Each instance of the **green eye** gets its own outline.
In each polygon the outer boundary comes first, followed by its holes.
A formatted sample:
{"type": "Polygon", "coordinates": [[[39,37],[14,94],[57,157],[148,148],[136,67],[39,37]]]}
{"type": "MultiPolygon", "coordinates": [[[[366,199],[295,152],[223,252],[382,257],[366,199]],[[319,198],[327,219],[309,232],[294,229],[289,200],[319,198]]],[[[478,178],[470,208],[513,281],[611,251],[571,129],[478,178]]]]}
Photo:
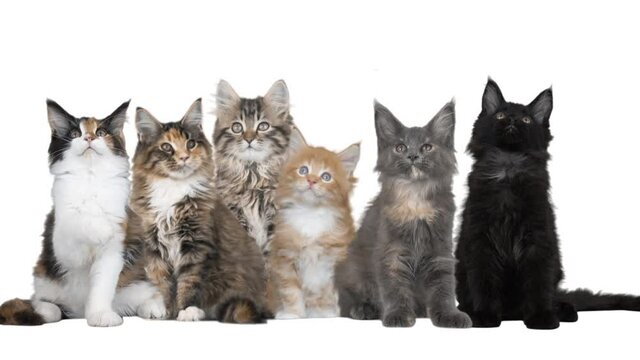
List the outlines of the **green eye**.
{"type": "Polygon", "coordinates": [[[197,142],[196,141],[191,139],[187,143],[187,148],[190,150],[194,148],[197,144],[197,142]]]}
{"type": "Polygon", "coordinates": [[[96,131],[96,135],[99,137],[103,137],[107,135],[107,131],[105,129],[101,128],[96,131]]]}
{"type": "Polygon", "coordinates": [[[321,178],[324,182],[328,182],[331,181],[332,177],[330,173],[326,172],[325,172],[321,174],[321,178]]]}
{"type": "Polygon", "coordinates": [[[501,120],[506,118],[506,114],[504,112],[500,112],[496,114],[496,119],[501,120]]]}
{"type": "Polygon", "coordinates": [[[298,169],[298,173],[303,176],[308,174],[309,172],[309,168],[306,166],[302,166],[298,169]]]}
{"type": "Polygon", "coordinates": [[[407,149],[406,145],[402,144],[399,144],[395,146],[395,151],[399,153],[404,153],[407,149]]]}
{"type": "Polygon", "coordinates": [[[237,134],[242,132],[243,131],[243,127],[241,123],[237,122],[236,122],[232,124],[231,128],[232,132],[236,133],[237,134]]]}
{"type": "Polygon", "coordinates": [[[76,130],[72,130],[69,134],[69,135],[72,139],[79,138],[81,135],[80,131],[76,130]]]}
{"type": "Polygon", "coordinates": [[[264,131],[268,130],[270,126],[269,123],[265,122],[260,122],[257,128],[260,131],[264,131]]]}
{"type": "Polygon", "coordinates": [[[163,151],[168,153],[173,151],[173,148],[171,144],[167,143],[162,143],[160,147],[162,151],[163,151]]]}

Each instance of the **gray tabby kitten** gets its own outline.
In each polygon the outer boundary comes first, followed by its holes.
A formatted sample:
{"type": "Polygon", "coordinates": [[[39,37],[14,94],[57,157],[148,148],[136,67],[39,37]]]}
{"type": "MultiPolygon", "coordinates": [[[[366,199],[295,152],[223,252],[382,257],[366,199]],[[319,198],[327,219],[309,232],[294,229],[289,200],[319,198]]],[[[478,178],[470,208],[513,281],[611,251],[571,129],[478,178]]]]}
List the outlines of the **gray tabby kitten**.
{"type": "Polygon", "coordinates": [[[417,317],[430,317],[435,326],[465,328],[472,326],[470,318],[456,308],[454,285],[454,259],[452,253],[452,229],[455,210],[452,182],[456,169],[454,138],[454,102],[447,103],[426,126],[409,128],[400,123],[387,108],[375,102],[375,124],[378,141],[378,157],[376,169],[380,173],[381,191],[366,211],[362,224],[349,248],[347,260],[337,265],[336,273],[341,315],[357,319],[382,319],[384,326],[395,327],[412,327],[417,317]]]}
{"type": "Polygon", "coordinates": [[[289,94],[286,84],[281,80],[275,82],[265,96],[251,99],[241,98],[226,81],[220,80],[217,89],[217,117],[213,137],[218,168],[217,173],[217,188],[225,203],[235,214],[249,234],[257,243],[265,256],[269,250],[274,228],[273,222],[275,214],[274,198],[278,175],[288,148],[293,124],[292,118],[289,114],[289,94]]]}

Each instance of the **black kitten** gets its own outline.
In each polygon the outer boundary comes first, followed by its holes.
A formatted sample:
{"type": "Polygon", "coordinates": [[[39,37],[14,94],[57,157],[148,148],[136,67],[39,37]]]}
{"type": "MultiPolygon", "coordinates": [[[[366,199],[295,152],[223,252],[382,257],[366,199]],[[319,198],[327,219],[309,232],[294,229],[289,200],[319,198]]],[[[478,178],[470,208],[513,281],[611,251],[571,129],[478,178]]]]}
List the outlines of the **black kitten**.
{"type": "Polygon", "coordinates": [[[585,290],[570,292],[559,290],[558,285],[563,276],[554,212],[549,197],[549,178],[547,163],[550,157],[547,148],[552,138],[549,128],[549,120],[553,106],[551,89],[544,90],[528,106],[505,101],[497,84],[489,78],[483,97],[482,110],[475,124],[468,150],[476,161],[468,178],[469,193],[463,213],[456,255],[459,262],[456,269],[457,286],[456,290],[461,309],[471,315],[474,327],[497,327],[502,320],[524,320],[526,327],[538,329],[551,329],[559,327],[559,321],[573,322],[578,318],[576,310],[610,310],[615,309],[640,310],[640,299],[626,295],[595,295],[585,290]]]}

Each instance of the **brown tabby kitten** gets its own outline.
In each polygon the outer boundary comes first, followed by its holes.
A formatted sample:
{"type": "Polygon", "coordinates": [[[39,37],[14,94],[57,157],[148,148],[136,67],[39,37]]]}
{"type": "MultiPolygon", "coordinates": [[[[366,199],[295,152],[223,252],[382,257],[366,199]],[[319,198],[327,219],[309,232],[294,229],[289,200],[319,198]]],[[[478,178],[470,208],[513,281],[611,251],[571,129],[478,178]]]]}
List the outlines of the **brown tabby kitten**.
{"type": "Polygon", "coordinates": [[[337,262],[346,259],[348,245],[355,236],[355,232],[349,197],[356,179],[352,176],[360,154],[360,144],[353,144],[338,154],[319,147],[308,147],[296,129],[292,135],[292,144],[297,143],[301,146],[291,145],[292,156],[284,165],[276,194],[277,213],[275,232],[269,259],[270,269],[270,304],[278,319],[289,319],[305,317],[339,317],[338,294],[334,286],[334,269],[337,262]]]}
{"type": "Polygon", "coordinates": [[[211,317],[223,322],[254,323],[263,321],[264,267],[259,249],[246,233],[230,211],[216,199],[212,181],[214,170],[211,146],[202,131],[201,101],[197,100],[180,122],[162,124],[143,108],[137,108],[136,119],[139,141],[133,161],[133,187],[130,205],[137,215],[131,219],[128,239],[131,251],[126,255],[127,262],[120,281],[120,288],[145,282],[155,291],[155,295],[143,302],[134,311],[143,318],[176,318],[181,321],[196,321],[211,317]]]}
{"type": "Polygon", "coordinates": [[[274,203],[274,197],[277,179],[289,145],[289,139],[293,124],[289,111],[289,93],[283,80],[275,82],[265,96],[252,99],[241,98],[226,81],[221,80],[217,88],[217,117],[213,137],[218,167],[217,178],[217,187],[225,203],[235,214],[239,220],[264,253],[268,253],[274,228],[273,222],[276,211],[274,203]]]}

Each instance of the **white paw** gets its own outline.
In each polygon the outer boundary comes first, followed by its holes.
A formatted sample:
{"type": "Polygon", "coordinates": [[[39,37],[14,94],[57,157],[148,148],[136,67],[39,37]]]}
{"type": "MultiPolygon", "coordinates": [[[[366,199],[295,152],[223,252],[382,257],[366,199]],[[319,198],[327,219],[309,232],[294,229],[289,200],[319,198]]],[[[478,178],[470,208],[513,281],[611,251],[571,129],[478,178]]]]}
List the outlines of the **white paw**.
{"type": "Polygon", "coordinates": [[[299,319],[303,317],[303,315],[291,312],[283,311],[282,312],[278,312],[275,317],[276,319],[280,320],[284,320],[299,319]]]}
{"type": "Polygon", "coordinates": [[[59,307],[52,303],[40,301],[33,301],[32,304],[34,306],[34,310],[42,317],[45,323],[49,323],[56,322],[60,321],[62,317],[62,313],[59,307]]]}
{"type": "Polygon", "coordinates": [[[89,326],[100,327],[107,327],[118,326],[122,324],[123,320],[121,316],[114,312],[110,310],[104,311],[90,313],[86,315],[86,319],[89,326]]]}
{"type": "Polygon", "coordinates": [[[183,310],[180,310],[178,314],[177,319],[179,321],[199,321],[204,319],[205,317],[205,312],[201,309],[195,306],[190,306],[183,310]]]}
{"type": "Polygon", "coordinates": [[[307,312],[307,317],[312,318],[329,318],[338,317],[339,315],[339,311],[335,309],[327,308],[325,309],[308,309],[307,312]]]}
{"type": "Polygon", "coordinates": [[[147,300],[140,305],[136,310],[137,315],[142,318],[147,319],[163,319],[167,316],[167,311],[163,299],[153,298],[147,300]]]}

